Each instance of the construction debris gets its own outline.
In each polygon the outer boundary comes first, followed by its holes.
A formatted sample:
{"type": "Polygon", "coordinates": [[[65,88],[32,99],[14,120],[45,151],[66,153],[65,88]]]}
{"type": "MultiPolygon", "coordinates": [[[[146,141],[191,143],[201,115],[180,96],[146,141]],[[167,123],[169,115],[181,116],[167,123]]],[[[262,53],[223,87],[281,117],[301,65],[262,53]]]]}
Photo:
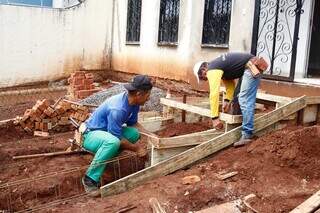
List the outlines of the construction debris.
{"type": "Polygon", "coordinates": [[[238,174],[238,172],[236,171],[232,172],[231,172],[223,174],[217,174],[217,178],[220,180],[224,180],[234,176],[238,174]]]}
{"type": "Polygon", "coordinates": [[[159,201],[155,198],[151,198],[150,197],[149,202],[153,211],[153,213],[166,213],[166,212],[162,206],[160,205],[159,201]]]}
{"type": "Polygon", "coordinates": [[[199,176],[195,175],[190,175],[192,176],[187,176],[182,179],[182,184],[187,185],[187,184],[191,184],[201,181],[201,178],[199,176]]]}
{"type": "Polygon", "coordinates": [[[35,105],[31,109],[27,109],[22,117],[17,116],[14,123],[21,126],[25,131],[30,132],[34,132],[34,135],[39,136],[45,137],[49,136],[49,132],[60,132],[74,129],[70,123],[69,118],[73,118],[79,123],[84,121],[90,116],[89,108],[85,106],[74,104],[72,104],[66,100],[61,100],[55,105],[51,106],[47,99],[42,100],[38,100],[35,105]]]}

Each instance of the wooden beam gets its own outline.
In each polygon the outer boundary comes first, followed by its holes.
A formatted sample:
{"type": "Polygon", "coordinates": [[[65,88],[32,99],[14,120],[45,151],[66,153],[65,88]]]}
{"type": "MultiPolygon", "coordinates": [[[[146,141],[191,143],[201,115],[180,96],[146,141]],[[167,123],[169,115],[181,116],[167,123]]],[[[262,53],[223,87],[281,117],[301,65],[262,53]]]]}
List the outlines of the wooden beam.
{"type": "Polygon", "coordinates": [[[292,213],[311,213],[320,208],[320,190],[314,194],[309,198],[297,207],[291,211],[289,212],[292,213]]]}
{"type": "Polygon", "coordinates": [[[181,110],[183,110],[197,114],[207,117],[212,117],[209,109],[206,109],[201,107],[193,106],[189,104],[182,103],[177,101],[164,98],[161,98],[160,101],[161,104],[171,107],[177,108],[181,110]]]}
{"type": "MultiPolygon", "coordinates": [[[[177,155],[148,168],[146,168],[138,172],[125,177],[111,183],[103,186],[100,188],[102,197],[110,195],[116,194],[127,191],[148,181],[154,178],[169,174],[195,162],[208,156],[231,145],[239,139],[241,135],[241,127],[238,127],[222,135],[201,144],[184,152],[177,155]]],[[[255,133],[277,122],[283,118],[305,107],[306,105],[305,97],[301,97],[263,116],[256,119],[255,124],[255,133]]]]}

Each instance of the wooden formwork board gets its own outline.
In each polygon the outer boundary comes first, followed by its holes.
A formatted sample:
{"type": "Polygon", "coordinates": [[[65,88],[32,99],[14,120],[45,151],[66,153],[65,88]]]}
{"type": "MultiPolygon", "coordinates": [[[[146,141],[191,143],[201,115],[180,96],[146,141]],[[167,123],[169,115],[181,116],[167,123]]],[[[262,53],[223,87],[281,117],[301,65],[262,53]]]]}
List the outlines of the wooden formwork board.
{"type": "MultiPolygon", "coordinates": [[[[207,117],[211,117],[211,113],[209,109],[198,106],[182,103],[178,101],[164,98],[161,98],[160,103],[166,106],[167,106],[175,108],[197,114],[201,116],[207,117]]],[[[242,121],[242,115],[233,115],[225,113],[220,113],[219,118],[226,123],[230,127],[231,125],[231,128],[226,128],[226,131],[228,131],[232,128],[233,128],[232,124],[240,124],[242,121]]],[[[259,113],[255,115],[255,118],[259,117],[265,114],[266,113],[259,113]]],[[[283,119],[295,119],[295,115],[291,116],[291,115],[286,118],[283,119]]],[[[281,107],[279,106],[285,105],[285,103],[281,102],[282,103],[277,106],[281,107]]]]}
{"type": "Polygon", "coordinates": [[[150,156],[150,160],[151,166],[154,165],[171,157],[181,153],[197,145],[207,141],[216,137],[223,134],[223,132],[212,129],[210,130],[178,136],[167,138],[148,138],[149,140],[150,156]]]}
{"type": "Polygon", "coordinates": [[[314,194],[309,198],[297,207],[291,211],[289,212],[292,213],[311,213],[315,212],[315,211],[320,209],[320,190],[314,194]]]}
{"type": "MultiPolygon", "coordinates": [[[[208,156],[218,151],[231,145],[239,139],[241,135],[241,127],[238,127],[215,138],[200,144],[179,154],[157,164],[147,168],[111,183],[103,186],[100,188],[101,192],[101,196],[106,196],[120,193],[131,189],[145,182],[154,178],[169,174],[208,156]]],[[[256,119],[255,124],[255,133],[258,132],[288,116],[304,108],[306,105],[305,97],[301,97],[267,114],[256,119]]]]}

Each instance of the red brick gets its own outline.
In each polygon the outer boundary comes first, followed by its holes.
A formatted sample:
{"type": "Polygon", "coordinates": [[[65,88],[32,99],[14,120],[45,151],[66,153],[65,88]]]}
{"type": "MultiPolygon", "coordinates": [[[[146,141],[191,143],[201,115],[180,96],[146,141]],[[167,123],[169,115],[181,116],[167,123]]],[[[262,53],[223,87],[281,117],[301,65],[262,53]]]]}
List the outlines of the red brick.
{"type": "Polygon", "coordinates": [[[49,137],[49,133],[48,132],[40,131],[34,131],[34,136],[47,137],[49,137]]]}
{"type": "Polygon", "coordinates": [[[48,123],[43,123],[42,121],[39,125],[39,129],[42,131],[47,132],[48,130],[48,123]]]}
{"type": "Polygon", "coordinates": [[[89,85],[93,84],[93,79],[89,78],[90,79],[85,79],[84,82],[84,84],[89,85]]]}
{"type": "Polygon", "coordinates": [[[92,78],[94,77],[92,73],[86,73],[85,76],[87,79],[90,78],[94,79],[92,78]]]}
{"type": "Polygon", "coordinates": [[[38,110],[39,109],[42,111],[44,111],[50,104],[48,100],[47,99],[43,99],[43,100],[39,102],[38,110]]]}
{"type": "Polygon", "coordinates": [[[56,113],[59,115],[63,114],[65,111],[65,109],[60,105],[58,105],[55,109],[56,113]]]}
{"type": "Polygon", "coordinates": [[[76,76],[85,76],[85,72],[83,71],[77,71],[73,74],[76,76]]]}
{"type": "Polygon", "coordinates": [[[24,114],[21,120],[24,121],[25,121],[30,117],[31,109],[27,109],[24,114]]]}
{"type": "Polygon", "coordinates": [[[48,106],[46,110],[44,110],[44,112],[45,114],[50,117],[54,117],[53,116],[55,112],[53,108],[49,106],[49,108],[48,106]]]}

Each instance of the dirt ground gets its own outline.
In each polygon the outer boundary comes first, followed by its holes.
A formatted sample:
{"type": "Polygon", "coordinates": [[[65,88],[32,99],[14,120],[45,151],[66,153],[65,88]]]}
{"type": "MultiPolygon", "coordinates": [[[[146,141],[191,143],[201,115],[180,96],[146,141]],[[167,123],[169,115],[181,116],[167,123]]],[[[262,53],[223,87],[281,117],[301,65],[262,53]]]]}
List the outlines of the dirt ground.
{"type": "MultiPolygon", "coordinates": [[[[132,190],[118,195],[97,199],[82,197],[62,202],[58,205],[49,205],[40,212],[116,212],[123,208],[130,206],[135,207],[127,212],[138,213],[152,212],[148,200],[154,196],[168,212],[182,213],[199,210],[243,197],[252,193],[256,195],[256,199],[250,200],[252,206],[260,212],[266,213],[279,212],[288,212],[320,189],[320,145],[320,125],[311,127],[289,127],[259,138],[247,146],[239,148],[230,147],[193,165],[169,175],[148,182],[132,190]],[[202,181],[189,185],[182,185],[182,178],[190,175],[198,175],[202,181]],[[217,179],[217,173],[228,173],[227,172],[237,171],[238,175],[223,181],[217,179]]],[[[80,180],[92,158],[91,154],[80,154],[52,157],[17,160],[13,160],[12,156],[65,150],[69,146],[68,139],[73,137],[73,132],[59,133],[46,138],[32,137],[13,125],[5,127],[0,127],[0,168],[0,210],[21,210],[74,196],[81,195],[83,191],[80,180]]],[[[122,152],[119,159],[107,166],[102,185],[144,168],[143,163],[129,152],[122,152]]],[[[170,137],[210,129],[210,123],[203,122],[192,124],[172,124],[165,129],[156,133],[162,137],[170,137]]],[[[24,111],[24,107],[28,108],[35,103],[31,101],[0,108],[3,118],[11,118],[24,111]]]]}
{"type": "MultiPolygon", "coordinates": [[[[115,212],[124,207],[135,206],[130,212],[152,212],[148,202],[149,198],[154,197],[158,199],[163,207],[169,212],[185,212],[198,210],[229,201],[253,193],[258,197],[250,203],[260,212],[270,213],[275,212],[288,212],[306,199],[320,188],[320,173],[319,169],[320,163],[319,151],[320,133],[320,125],[311,127],[290,127],[259,138],[250,145],[240,148],[231,147],[205,159],[195,165],[167,176],[156,179],[128,192],[106,198],[91,199],[86,197],[67,201],[57,206],[53,206],[41,211],[46,212],[115,212]],[[182,185],[182,178],[189,175],[197,175],[201,178],[200,182],[189,185],[182,185]],[[218,180],[216,174],[237,171],[238,175],[224,181],[218,180]]],[[[37,179],[21,185],[17,184],[2,190],[1,195],[6,195],[11,192],[11,204],[18,210],[83,193],[80,179],[86,168],[93,156],[86,154],[81,154],[48,158],[42,158],[14,161],[11,157],[17,155],[29,154],[64,150],[68,146],[67,139],[72,137],[72,133],[62,133],[46,138],[36,138],[29,136],[11,126],[10,128],[1,128],[0,133],[5,136],[0,139],[0,157],[2,173],[0,175],[1,187],[5,183],[26,179],[26,178],[52,175],[53,178],[37,179]],[[74,172],[70,169],[83,168],[74,172]],[[56,176],[55,172],[62,173],[56,176]]],[[[7,197],[0,196],[0,209],[5,209],[8,204],[7,197]]],[[[108,169],[104,178],[110,174],[112,170],[108,169]]]]}
{"type": "Polygon", "coordinates": [[[155,133],[156,134],[160,137],[171,137],[188,134],[192,133],[199,132],[211,129],[212,127],[211,121],[202,121],[204,122],[190,123],[184,123],[182,122],[178,123],[174,123],[167,125],[165,129],[160,130],[155,133]]]}
{"type": "Polygon", "coordinates": [[[319,146],[320,138],[320,125],[310,127],[290,127],[259,138],[249,145],[241,148],[235,148],[231,147],[220,152],[216,155],[211,156],[195,165],[167,176],[150,181],[128,192],[106,198],[92,199],[85,199],[59,206],[51,209],[52,212],[66,212],[70,211],[77,212],[81,211],[90,212],[114,212],[126,206],[136,206],[129,212],[152,212],[148,202],[149,198],[155,197],[168,212],[186,212],[198,210],[239,198],[252,193],[258,197],[251,201],[251,205],[260,212],[268,213],[277,212],[288,212],[319,190],[320,184],[319,180],[320,176],[319,166],[320,166],[319,146]],[[182,185],[182,178],[189,175],[197,175],[201,177],[201,181],[191,185],[182,185]],[[237,171],[238,175],[224,181],[219,180],[216,176],[218,172],[230,172],[237,171]]]}

